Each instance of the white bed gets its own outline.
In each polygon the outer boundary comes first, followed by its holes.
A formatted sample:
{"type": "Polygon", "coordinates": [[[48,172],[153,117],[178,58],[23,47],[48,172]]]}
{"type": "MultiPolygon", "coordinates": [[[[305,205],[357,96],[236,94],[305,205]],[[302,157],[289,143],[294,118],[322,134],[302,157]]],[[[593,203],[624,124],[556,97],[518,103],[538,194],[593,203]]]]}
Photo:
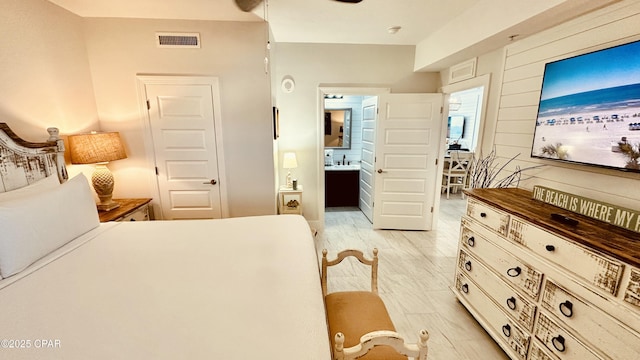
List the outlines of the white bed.
{"type": "MultiPolygon", "coordinates": [[[[210,220],[132,222],[101,224],[41,257],[35,256],[27,267],[0,280],[0,359],[330,359],[331,355],[314,243],[308,225],[302,217],[293,215],[210,220]]],[[[0,212],[21,200],[9,200],[3,203],[0,198],[0,212]]],[[[7,269],[7,262],[0,253],[0,272],[7,269]]],[[[0,245],[0,251],[9,251],[18,245],[0,245]]],[[[0,242],[11,243],[11,239],[0,238],[0,242]]]]}

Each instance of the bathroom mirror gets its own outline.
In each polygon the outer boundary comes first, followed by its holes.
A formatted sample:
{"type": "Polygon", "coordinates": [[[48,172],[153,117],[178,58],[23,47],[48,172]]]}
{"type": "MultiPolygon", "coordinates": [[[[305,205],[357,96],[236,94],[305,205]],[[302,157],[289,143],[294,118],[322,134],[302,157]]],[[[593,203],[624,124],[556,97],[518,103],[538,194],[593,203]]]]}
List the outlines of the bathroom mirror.
{"type": "Polygon", "coordinates": [[[341,109],[325,109],[324,120],[324,142],[325,148],[346,149],[351,149],[351,120],[352,108],[343,108],[341,109]]]}

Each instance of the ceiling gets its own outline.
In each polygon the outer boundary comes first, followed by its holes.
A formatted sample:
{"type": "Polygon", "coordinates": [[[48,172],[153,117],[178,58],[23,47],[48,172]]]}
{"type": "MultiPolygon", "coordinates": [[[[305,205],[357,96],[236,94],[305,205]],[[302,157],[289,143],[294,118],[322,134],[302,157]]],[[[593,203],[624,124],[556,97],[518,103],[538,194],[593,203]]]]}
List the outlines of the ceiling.
{"type": "MultiPolygon", "coordinates": [[[[242,12],[232,0],[47,0],[83,17],[108,17],[234,21],[262,21],[266,18],[269,22],[275,42],[331,43],[362,44],[417,45],[421,43],[442,43],[443,39],[433,38],[451,36],[463,32],[464,42],[472,38],[472,44],[465,44],[465,48],[473,49],[476,54],[491,51],[510,42],[509,35],[527,36],[526,32],[536,32],[617,0],[380,0],[364,0],[357,4],[343,3],[331,0],[267,0],[249,13],[242,12]],[[394,26],[401,26],[400,30],[394,35],[387,30],[394,26]]],[[[440,62],[437,67],[441,68],[449,64],[440,62]]],[[[457,58],[464,58],[465,54],[457,54],[457,58]]],[[[428,65],[425,69],[436,70],[428,65]]]]}
{"type": "Polygon", "coordinates": [[[346,3],[330,0],[269,0],[259,5],[250,13],[242,12],[232,0],[48,0],[78,15],[85,17],[112,17],[236,21],[262,21],[266,16],[271,26],[275,41],[282,42],[389,44],[414,45],[425,37],[456,17],[480,0],[365,0],[357,4],[346,3]],[[402,26],[395,36],[386,30],[393,26],[402,26]],[[402,6],[398,6],[398,1],[402,1],[402,6]]]}

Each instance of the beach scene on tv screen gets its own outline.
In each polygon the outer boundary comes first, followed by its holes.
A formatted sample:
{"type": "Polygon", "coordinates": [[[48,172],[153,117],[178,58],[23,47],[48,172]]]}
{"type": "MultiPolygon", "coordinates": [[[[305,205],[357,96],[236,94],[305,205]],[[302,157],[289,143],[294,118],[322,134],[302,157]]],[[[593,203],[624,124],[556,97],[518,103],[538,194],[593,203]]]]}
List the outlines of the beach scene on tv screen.
{"type": "Polygon", "coordinates": [[[532,156],[542,157],[640,171],[640,42],[632,43],[546,64],[545,69],[532,150],[532,156]]]}

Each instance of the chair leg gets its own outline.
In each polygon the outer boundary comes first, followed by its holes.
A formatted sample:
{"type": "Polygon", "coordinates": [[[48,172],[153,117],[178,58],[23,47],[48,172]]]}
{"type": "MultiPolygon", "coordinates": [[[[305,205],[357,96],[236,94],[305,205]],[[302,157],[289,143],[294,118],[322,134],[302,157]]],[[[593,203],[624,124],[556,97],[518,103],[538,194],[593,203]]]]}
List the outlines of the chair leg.
{"type": "Polygon", "coordinates": [[[449,199],[451,185],[450,180],[451,182],[451,178],[449,177],[447,177],[447,188],[446,186],[447,199],[449,199]]]}

